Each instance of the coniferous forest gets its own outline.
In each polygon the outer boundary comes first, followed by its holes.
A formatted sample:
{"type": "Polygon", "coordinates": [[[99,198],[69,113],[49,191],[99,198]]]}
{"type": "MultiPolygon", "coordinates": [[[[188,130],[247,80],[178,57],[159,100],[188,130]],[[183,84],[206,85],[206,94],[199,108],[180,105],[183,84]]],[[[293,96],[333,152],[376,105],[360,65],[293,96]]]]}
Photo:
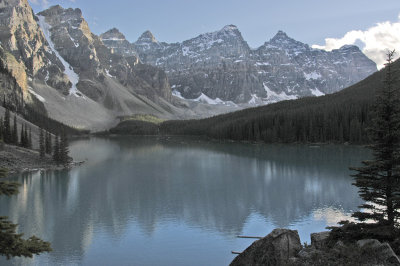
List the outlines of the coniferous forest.
{"type": "MultiPolygon", "coordinates": [[[[384,74],[384,69],[358,83],[337,93],[320,97],[309,97],[296,100],[280,102],[265,106],[247,109],[241,111],[199,120],[173,121],[166,121],[159,125],[160,134],[169,135],[203,135],[217,139],[226,139],[242,141],[260,141],[269,143],[274,142],[290,143],[297,142],[336,142],[365,143],[369,142],[366,130],[371,120],[371,108],[373,104],[376,89],[383,86],[384,74]]],[[[400,60],[393,63],[393,73],[398,73],[400,66],[400,60]]],[[[395,80],[395,84],[399,85],[399,80],[395,80]]]]}

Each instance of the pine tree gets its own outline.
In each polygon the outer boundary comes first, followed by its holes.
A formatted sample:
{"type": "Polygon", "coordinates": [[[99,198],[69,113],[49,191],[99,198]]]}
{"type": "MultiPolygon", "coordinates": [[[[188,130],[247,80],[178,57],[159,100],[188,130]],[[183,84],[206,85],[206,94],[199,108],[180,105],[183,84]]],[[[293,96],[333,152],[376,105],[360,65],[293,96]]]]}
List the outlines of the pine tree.
{"type": "Polygon", "coordinates": [[[51,155],[52,153],[52,136],[50,132],[47,134],[49,135],[48,140],[48,146],[47,153],[51,155]]]}
{"type": "MultiPolygon", "coordinates": [[[[37,255],[43,252],[50,252],[51,250],[50,243],[33,236],[28,239],[23,239],[23,234],[17,234],[16,229],[17,225],[12,223],[6,219],[8,217],[0,217],[0,255],[6,256],[8,260],[12,257],[31,257],[36,254],[37,255]]],[[[18,193],[18,188],[20,184],[15,182],[10,182],[0,181],[0,195],[4,195],[9,196],[14,195],[18,193]]],[[[0,178],[4,178],[6,175],[6,170],[0,168],[0,178]]]]}
{"type": "Polygon", "coordinates": [[[51,134],[50,132],[46,132],[45,143],[45,148],[46,154],[51,154],[52,152],[52,143],[51,134]]]}
{"type": "Polygon", "coordinates": [[[11,143],[12,139],[11,133],[10,120],[10,112],[8,108],[7,108],[5,112],[4,123],[4,142],[7,143],[11,143]]]}
{"type": "Polygon", "coordinates": [[[44,137],[44,133],[42,128],[40,128],[39,143],[39,150],[40,158],[44,158],[45,156],[45,148],[44,137]]]}
{"type": "Polygon", "coordinates": [[[29,128],[29,132],[28,143],[28,148],[32,149],[33,145],[32,143],[32,139],[31,128],[29,128]]]}
{"type": "Polygon", "coordinates": [[[369,161],[364,161],[362,167],[352,169],[358,172],[353,175],[355,178],[355,184],[359,189],[359,196],[367,202],[359,207],[365,210],[356,212],[352,216],[362,222],[369,220],[373,221],[378,225],[384,225],[394,230],[400,216],[400,120],[400,95],[399,88],[395,88],[394,83],[395,76],[392,69],[394,51],[387,53],[386,74],[384,82],[384,86],[377,91],[376,100],[373,111],[373,118],[369,133],[372,143],[370,146],[373,152],[373,159],[369,161]]]}
{"type": "Polygon", "coordinates": [[[55,141],[53,151],[53,158],[54,162],[56,162],[57,166],[60,162],[60,154],[59,156],[60,152],[59,137],[57,134],[55,137],[55,141]]]}
{"type": "Polygon", "coordinates": [[[20,145],[21,147],[25,147],[24,131],[24,125],[21,126],[20,137],[20,145]]]}
{"type": "Polygon", "coordinates": [[[0,139],[3,140],[4,140],[4,126],[3,117],[0,117],[0,139]]]}
{"type": "Polygon", "coordinates": [[[18,145],[18,138],[17,123],[16,115],[14,114],[13,124],[12,137],[12,142],[10,142],[16,145],[18,145]]]}
{"type": "Polygon", "coordinates": [[[69,155],[69,148],[68,139],[66,134],[64,130],[61,135],[59,146],[59,160],[61,164],[65,165],[69,164],[72,160],[72,159],[69,155]]]}
{"type": "Polygon", "coordinates": [[[29,148],[29,144],[28,131],[27,126],[25,123],[24,130],[24,134],[23,132],[24,136],[24,138],[25,144],[24,142],[25,146],[23,147],[29,148]]]}

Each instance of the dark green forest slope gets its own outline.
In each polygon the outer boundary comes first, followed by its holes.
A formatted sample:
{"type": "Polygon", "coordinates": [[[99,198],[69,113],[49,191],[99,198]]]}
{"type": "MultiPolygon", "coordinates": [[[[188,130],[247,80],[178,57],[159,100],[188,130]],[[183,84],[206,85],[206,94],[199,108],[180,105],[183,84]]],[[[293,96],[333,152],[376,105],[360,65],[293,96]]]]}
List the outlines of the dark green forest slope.
{"type": "MultiPolygon", "coordinates": [[[[145,124],[147,134],[178,135],[202,135],[217,139],[226,139],[244,141],[285,142],[337,142],[368,143],[366,129],[370,120],[370,111],[374,101],[375,90],[383,85],[384,71],[382,70],[373,74],[364,80],[339,92],[321,97],[309,97],[296,100],[286,101],[260,107],[252,108],[200,120],[177,120],[162,122],[156,129],[150,125],[145,124]]],[[[400,60],[397,60],[394,64],[395,75],[399,76],[400,60]]],[[[129,126],[125,122],[123,130],[113,130],[121,134],[129,126]]],[[[396,85],[400,85],[397,79],[396,85]]],[[[129,134],[135,134],[131,130],[129,134]]],[[[138,124],[132,121],[135,126],[138,124]]]]}

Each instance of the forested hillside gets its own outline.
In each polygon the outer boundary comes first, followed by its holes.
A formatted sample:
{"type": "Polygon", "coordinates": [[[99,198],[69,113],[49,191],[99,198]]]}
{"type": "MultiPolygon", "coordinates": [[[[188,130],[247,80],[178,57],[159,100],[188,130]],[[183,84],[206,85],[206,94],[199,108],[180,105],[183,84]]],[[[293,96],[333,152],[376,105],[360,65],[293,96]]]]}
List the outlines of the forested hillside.
{"type": "MultiPolygon", "coordinates": [[[[320,97],[309,97],[296,100],[280,102],[275,104],[249,109],[201,120],[171,121],[164,122],[160,126],[160,134],[183,135],[204,135],[218,139],[244,140],[253,141],[278,142],[340,142],[363,143],[368,142],[366,131],[370,118],[370,112],[374,99],[375,90],[383,85],[384,69],[358,83],[337,93],[320,97]]],[[[398,60],[394,63],[395,75],[398,76],[400,65],[400,61],[398,60]]],[[[395,84],[399,85],[398,79],[395,84]]]]}

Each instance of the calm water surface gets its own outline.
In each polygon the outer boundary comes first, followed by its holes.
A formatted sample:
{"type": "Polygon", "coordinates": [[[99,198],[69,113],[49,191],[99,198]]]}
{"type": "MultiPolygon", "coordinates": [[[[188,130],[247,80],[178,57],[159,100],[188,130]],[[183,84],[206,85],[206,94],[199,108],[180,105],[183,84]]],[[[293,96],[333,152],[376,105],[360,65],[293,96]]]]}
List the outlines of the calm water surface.
{"type": "Polygon", "coordinates": [[[75,160],[88,160],[83,166],[67,171],[52,171],[21,175],[14,178],[23,184],[19,194],[10,198],[0,196],[0,215],[8,215],[12,221],[19,224],[19,230],[28,236],[35,235],[52,243],[53,252],[27,259],[0,260],[0,264],[67,265],[227,265],[234,257],[230,251],[241,251],[253,241],[244,239],[236,239],[237,235],[265,236],[276,227],[294,228],[298,229],[302,242],[310,242],[309,233],[323,230],[328,225],[333,225],[345,218],[361,203],[356,190],[351,184],[348,167],[359,165],[360,161],[368,158],[369,153],[361,147],[332,145],[313,147],[302,145],[259,145],[236,143],[222,143],[186,138],[120,137],[108,139],[94,138],[71,142],[71,154],[75,160]]]}

